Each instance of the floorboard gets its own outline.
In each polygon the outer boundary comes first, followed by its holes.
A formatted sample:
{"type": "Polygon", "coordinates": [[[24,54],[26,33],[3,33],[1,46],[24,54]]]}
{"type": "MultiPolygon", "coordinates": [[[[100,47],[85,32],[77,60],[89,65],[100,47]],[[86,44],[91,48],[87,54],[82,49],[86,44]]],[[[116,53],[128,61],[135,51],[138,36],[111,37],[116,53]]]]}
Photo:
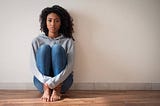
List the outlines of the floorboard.
{"type": "Polygon", "coordinates": [[[66,93],[66,94],[62,100],[61,101],[51,102],[44,102],[40,100],[41,95],[38,91],[30,90],[0,90],[0,106],[160,106],[160,91],[73,91],[73,90],[66,93]]]}

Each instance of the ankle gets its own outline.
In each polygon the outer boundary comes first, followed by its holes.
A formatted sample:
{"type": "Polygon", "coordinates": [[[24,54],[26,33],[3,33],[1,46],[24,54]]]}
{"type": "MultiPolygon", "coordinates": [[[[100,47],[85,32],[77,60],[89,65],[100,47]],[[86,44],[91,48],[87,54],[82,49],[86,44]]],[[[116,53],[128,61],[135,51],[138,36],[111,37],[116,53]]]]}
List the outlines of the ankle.
{"type": "Polygon", "coordinates": [[[61,91],[62,84],[60,84],[52,90],[54,91],[52,92],[59,93],[60,95],[61,91]]]}
{"type": "Polygon", "coordinates": [[[48,92],[49,93],[50,92],[50,88],[44,84],[43,86],[44,92],[48,92]]]}
{"type": "Polygon", "coordinates": [[[59,85],[54,88],[56,89],[61,89],[62,85],[63,84],[59,84],[59,85]]]}

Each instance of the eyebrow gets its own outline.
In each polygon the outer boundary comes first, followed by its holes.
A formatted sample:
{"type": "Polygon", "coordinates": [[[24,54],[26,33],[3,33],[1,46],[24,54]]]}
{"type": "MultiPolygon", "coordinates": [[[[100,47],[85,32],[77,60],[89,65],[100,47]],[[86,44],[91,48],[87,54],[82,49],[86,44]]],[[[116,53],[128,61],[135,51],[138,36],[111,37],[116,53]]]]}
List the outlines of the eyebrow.
{"type": "MultiPolygon", "coordinates": [[[[47,19],[54,19],[52,18],[48,17],[50,18],[47,19]]],[[[61,19],[59,18],[54,18],[57,19],[61,19]]]]}

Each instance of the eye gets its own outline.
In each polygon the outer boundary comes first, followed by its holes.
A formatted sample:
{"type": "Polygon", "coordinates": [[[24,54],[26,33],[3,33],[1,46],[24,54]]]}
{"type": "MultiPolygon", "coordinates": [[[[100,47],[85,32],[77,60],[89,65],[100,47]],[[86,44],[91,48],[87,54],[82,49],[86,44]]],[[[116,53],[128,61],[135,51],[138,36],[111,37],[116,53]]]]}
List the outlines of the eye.
{"type": "Polygon", "coordinates": [[[49,19],[48,22],[51,22],[53,20],[49,19]]]}
{"type": "Polygon", "coordinates": [[[57,22],[57,23],[61,21],[58,19],[56,19],[55,22],[57,22]]]}

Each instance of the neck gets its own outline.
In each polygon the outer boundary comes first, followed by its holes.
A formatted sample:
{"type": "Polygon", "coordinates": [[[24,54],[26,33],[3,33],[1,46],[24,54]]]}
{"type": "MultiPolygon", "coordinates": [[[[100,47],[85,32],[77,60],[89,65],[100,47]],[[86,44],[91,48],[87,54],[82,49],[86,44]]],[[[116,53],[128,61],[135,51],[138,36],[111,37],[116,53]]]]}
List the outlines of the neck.
{"type": "Polygon", "coordinates": [[[56,33],[50,33],[49,31],[48,36],[48,37],[53,38],[55,38],[60,34],[56,33]]]}

